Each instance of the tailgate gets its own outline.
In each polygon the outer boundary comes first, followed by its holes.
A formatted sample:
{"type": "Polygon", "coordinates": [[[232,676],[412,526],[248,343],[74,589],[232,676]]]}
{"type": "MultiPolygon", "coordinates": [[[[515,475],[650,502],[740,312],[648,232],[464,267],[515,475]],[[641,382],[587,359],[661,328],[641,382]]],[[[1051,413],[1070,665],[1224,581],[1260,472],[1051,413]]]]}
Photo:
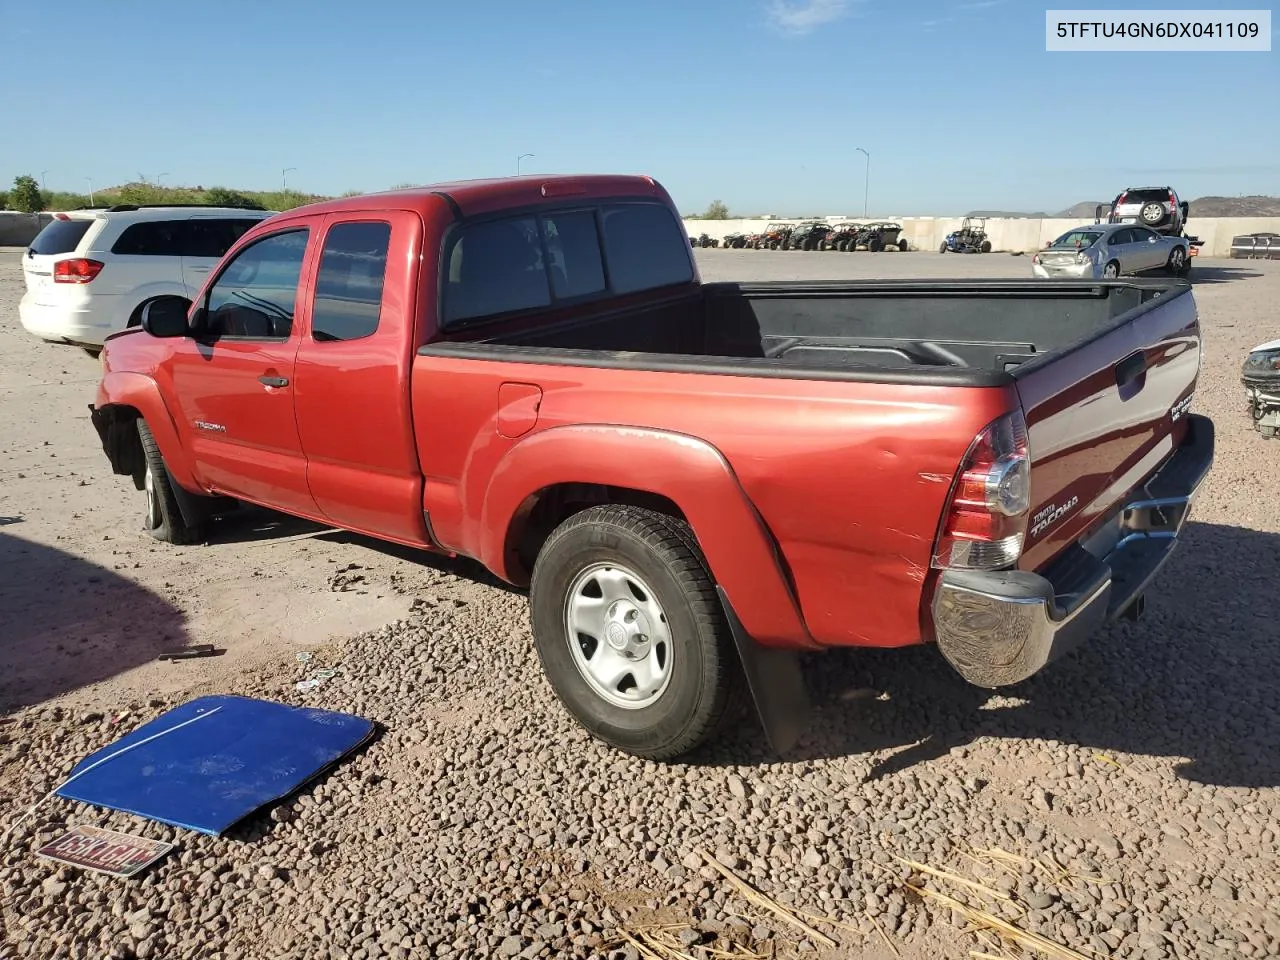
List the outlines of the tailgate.
{"type": "Polygon", "coordinates": [[[1195,302],[1189,286],[1113,285],[1110,296],[1122,302],[1145,299],[1089,339],[1013,372],[1027,423],[1031,458],[1031,510],[1020,569],[1037,570],[1114,511],[1128,492],[1150,475],[1182,440],[1199,370],[1201,343],[1195,302]]]}

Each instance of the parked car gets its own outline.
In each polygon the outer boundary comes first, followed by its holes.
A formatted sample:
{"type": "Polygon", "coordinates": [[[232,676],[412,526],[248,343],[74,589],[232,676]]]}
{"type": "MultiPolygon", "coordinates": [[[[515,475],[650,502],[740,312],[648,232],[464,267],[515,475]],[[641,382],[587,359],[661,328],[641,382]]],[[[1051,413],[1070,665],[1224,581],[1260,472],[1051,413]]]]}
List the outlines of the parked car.
{"type": "Polygon", "coordinates": [[[1172,187],[1167,186],[1153,187],[1128,187],[1115,198],[1109,206],[1096,211],[1095,219],[1101,221],[1104,212],[1107,224],[1137,224],[1167,236],[1183,236],[1189,215],[1189,203],[1180,200],[1172,187]]]}
{"type": "Polygon", "coordinates": [[[789,233],[787,239],[783,245],[783,249],[809,251],[818,250],[829,230],[829,224],[823,221],[810,221],[795,226],[789,233]]]}
{"type": "Polygon", "coordinates": [[[91,419],[112,469],[145,491],[146,529],[162,542],[198,543],[204,524],[235,502],[248,502],[434,553],[470,557],[529,594],[533,642],[550,688],[591,735],[644,758],[680,757],[737,720],[735,705],[749,693],[775,748],[793,742],[805,700],[797,654],[847,647],[893,648],[930,642],[969,683],[998,688],[1029,677],[1114,618],[1142,613],[1143,590],[1167,559],[1214,454],[1213,422],[1186,411],[1198,379],[1201,338],[1191,285],[1166,280],[1052,287],[1037,280],[703,283],[674,203],[659,182],[643,176],[518,177],[364,195],[303,206],[256,225],[234,244],[194,299],[159,297],[145,306],[140,327],[107,338],[91,419]]]}
{"type": "Polygon", "coordinates": [[[1242,367],[1241,377],[1255,430],[1266,438],[1277,438],[1280,434],[1280,339],[1256,346],[1247,356],[1242,367]]]}
{"type": "Polygon", "coordinates": [[[939,253],[961,253],[966,254],[991,252],[992,244],[985,230],[986,218],[965,217],[961,228],[948,234],[942,242],[939,249],[939,253]]]}
{"type": "Polygon", "coordinates": [[[1190,247],[1185,238],[1160,235],[1143,227],[1116,225],[1081,226],[1068,231],[1032,257],[1032,272],[1037,277],[1071,277],[1093,279],[1107,279],[1165,269],[1177,276],[1186,276],[1191,268],[1190,247]]]}
{"type": "Polygon", "coordinates": [[[220,257],[244,231],[272,214],[268,211],[194,205],[120,205],[57,213],[32,242],[21,259],[26,291],[19,304],[19,321],[27,331],[47,341],[76,344],[96,356],[108,334],[139,323],[139,305],[150,297],[167,293],[192,298],[220,257]]]}

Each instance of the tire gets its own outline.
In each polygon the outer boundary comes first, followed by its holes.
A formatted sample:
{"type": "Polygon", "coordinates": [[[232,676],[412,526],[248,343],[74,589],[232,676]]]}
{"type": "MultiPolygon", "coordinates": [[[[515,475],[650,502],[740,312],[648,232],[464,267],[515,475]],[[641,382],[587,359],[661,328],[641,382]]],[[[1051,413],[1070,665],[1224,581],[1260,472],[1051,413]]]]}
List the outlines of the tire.
{"type": "Polygon", "coordinates": [[[905,239],[901,239],[897,242],[897,246],[900,252],[907,252],[909,248],[909,244],[905,239]]]}
{"type": "Polygon", "coordinates": [[[197,543],[203,538],[203,524],[188,526],[182,517],[163,458],[146,421],[139,417],[137,421],[137,429],[143,452],[145,465],[143,487],[147,497],[147,509],[143,528],[155,539],[177,545],[187,545],[197,543]]]}
{"type": "Polygon", "coordinates": [[[870,252],[877,253],[883,251],[884,247],[883,241],[879,240],[873,240],[868,245],[868,249],[870,252]]]}
{"type": "Polygon", "coordinates": [[[1142,207],[1140,213],[1140,218],[1144,224],[1149,227],[1153,227],[1163,221],[1166,215],[1162,204],[1157,202],[1150,202],[1142,207]]]}
{"type": "Polygon", "coordinates": [[[573,515],[552,532],[536,559],[530,587],[530,607],[535,643],[544,674],[562,704],[592,736],[634,756],[665,761],[688,753],[719,734],[745,704],[746,687],[730,629],[700,548],[687,523],[656,511],[624,505],[597,506],[573,515]],[[570,636],[570,620],[575,598],[588,604],[578,607],[579,630],[570,636]],[[638,687],[646,678],[653,688],[647,696],[638,687]],[[588,601],[601,599],[598,611],[588,601]],[[627,670],[632,658],[639,669],[627,670]]]}
{"type": "Polygon", "coordinates": [[[940,254],[944,254],[948,252],[948,247],[945,241],[940,244],[939,251],[940,254]]]}
{"type": "Polygon", "coordinates": [[[1171,252],[1167,264],[1167,268],[1176,276],[1185,276],[1189,268],[1190,259],[1185,248],[1181,246],[1175,246],[1171,252]]]}
{"type": "Polygon", "coordinates": [[[1117,279],[1121,270],[1117,261],[1111,260],[1104,266],[1103,279],[1117,279]]]}
{"type": "Polygon", "coordinates": [[[991,252],[992,248],[991,240],[985,239],[980,243],[980,251],[985,254],[991,252]]]}

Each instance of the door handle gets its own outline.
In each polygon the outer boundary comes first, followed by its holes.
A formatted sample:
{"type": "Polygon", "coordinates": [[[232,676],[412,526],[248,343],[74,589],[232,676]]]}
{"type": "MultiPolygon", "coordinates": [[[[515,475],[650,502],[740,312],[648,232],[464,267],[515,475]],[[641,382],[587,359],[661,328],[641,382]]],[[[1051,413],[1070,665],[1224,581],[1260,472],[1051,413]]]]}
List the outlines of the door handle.
{"type": "Polygon", "coordinates": [[[289,383],[288,378],[279,376],[263,375],[257,378],[260,382],[269,387],[286,387],[289,383]]]}

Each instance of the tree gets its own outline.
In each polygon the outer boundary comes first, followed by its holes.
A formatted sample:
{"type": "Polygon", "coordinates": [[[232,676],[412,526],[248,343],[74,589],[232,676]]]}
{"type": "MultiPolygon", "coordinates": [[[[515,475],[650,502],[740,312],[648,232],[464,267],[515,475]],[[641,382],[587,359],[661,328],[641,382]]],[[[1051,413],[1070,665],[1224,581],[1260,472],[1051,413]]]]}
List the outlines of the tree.
{"type": "Polygon", "coordinates": [[[254,209],[265,209],[262,204],[237,191],[219,186],[214,186],[205,191],[203,201],[213,206],[232,207],[254,209]]]}
{"type": "Polygon", "coordinates": [[[711,202],[705,212],[702,214],[701,219],[712,220],[724,220],[729,219],[730,214],[729,209],[726,204],[719,200],[711,202]]]}
{"type": "Polygon", "coordinates": [[[13,190],[8,193],[7,202],[13,209],[28,213],[34,213],[44,209],[44,203],[39,186],[35,178],[29,175],[15,176],[13,190]]]}

